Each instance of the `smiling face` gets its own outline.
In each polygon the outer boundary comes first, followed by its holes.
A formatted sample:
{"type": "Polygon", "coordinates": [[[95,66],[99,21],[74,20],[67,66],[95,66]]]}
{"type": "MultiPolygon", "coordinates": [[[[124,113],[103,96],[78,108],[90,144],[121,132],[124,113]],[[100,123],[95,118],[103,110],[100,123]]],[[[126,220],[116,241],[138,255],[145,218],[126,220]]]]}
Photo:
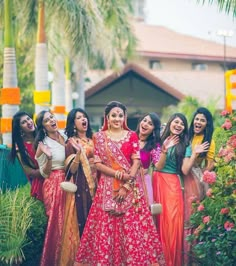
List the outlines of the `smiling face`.
{"type": "Polygon", "coordinates": [[[20,127],[21,129],[25,134],[34,132],[35,130],[34,122],[33,121],[28,115],[25,115],[21,117],[20,120],[20,127]]]}
{"type": "Polygon", "coordinates": [[[76,127],[77,131],[82,133],[87,132],[88,126],[88,120],[85,114],[81,112],[76,112],[75,118],[74,121],[75,129],[76,127]]]}
{"type": "Polygon", "coordinates": [[[185,127],[184,122],[178,117],[177,117],[171,122],[170,127],[170,131],[172,135],[179,135],[184,131],[185,127]]]}
{"type": "Polygon", "coordinates": [[[57,121],[54,115],[49,112],[46,112],[44,115],[43,121],[42,123],[44,128],[47,132],[52,133],[56,132],[58,129],[57,125],[57,121]]]}
{"type": "Polygon", "coordinates": [[[154,128],[154,126],[150,116],[148,115],[144,117],[141,121],[139,127],[139,131],[140,135],[147,136],[147,137],[153,132],[154,128]]]}
{"type": "Polygon", "coordinates": [[[115,108],[112,108],[107,117],[109,125],[110,125],[110,129],[117,130],[117,129],[121,129],[125,119],[125,115],[123,110],[122,109],[118,107],[113,107],[115,108]]]}
{"type": "Polygon", "coordinates": [[[201,114],[197,114],[194,119],[193,126],[194,124],[194,133],[198,135],[203,134],[204,129],[205,129],[207,124],[207,120],[205,116],[206,115],[201,114]]]}

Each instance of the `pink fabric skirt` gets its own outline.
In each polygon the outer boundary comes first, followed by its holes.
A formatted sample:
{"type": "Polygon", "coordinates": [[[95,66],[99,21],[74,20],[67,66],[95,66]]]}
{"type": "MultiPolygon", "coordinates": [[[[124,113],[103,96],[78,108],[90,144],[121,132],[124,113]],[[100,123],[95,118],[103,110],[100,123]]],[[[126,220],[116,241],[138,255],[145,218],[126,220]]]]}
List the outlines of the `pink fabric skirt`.
{"type": "Polygon", "coordinates": [[[58,266],[58,262],[60,254],[61,246],[61,242],[62,232],[64,217],[65,197],[65,193],[63,191],[60,187],[60,183],[65,180],[65,175],[64,170],[53,170],[48,178],[45,179],[43,186],[43,197],[45,208],[46,213],[48,217],[48,222],[45,237],[43,251],[40,266],[58,266]]]}
{"type": "Polygon", "coordinates": [[[154,200],[153,199],[153,191],[152,182],[152,178],[149,174],[145,174],[144,177],[144,181],[146,186],[147,194],[149,205],[151,205],[152,204],[154,200]]]}
{"type": "Polygon", "coordinates": [[[91,266],[99,265],[106,266],[129,265],[138,266],[136,265],[148,266],[153,264],[158,265],[165,265],[165,263],[161,245],[159,240],[159,236],[157,232],[145,199],[143,196],[140,200],[141,211],[137,213],[132,205],[123,215],[115,216],[102,210],[104,178],[102,175],[99,184],[86,224],[81,240],[80,246],[77,253],[76,261],[82,264],[88,264],[91,266]]]}

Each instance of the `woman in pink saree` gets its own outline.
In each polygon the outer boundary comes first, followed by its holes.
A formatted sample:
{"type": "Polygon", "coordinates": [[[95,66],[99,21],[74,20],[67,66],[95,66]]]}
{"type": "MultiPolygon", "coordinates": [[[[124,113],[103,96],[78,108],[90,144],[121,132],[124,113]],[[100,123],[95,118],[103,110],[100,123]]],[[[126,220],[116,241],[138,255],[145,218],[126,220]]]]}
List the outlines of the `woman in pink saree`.
{"type": "Polygon", "coordinates": [[[102,130],[94,134],[95,152],[95,164],[101,175],[96,193],[84,230],[81,240],[80,246],[77,253],[75,265],[101,265],[105,266],[120,265],[165,265],[162,249],[157,232],[145,199],[141,180],[138,174],[138,170],[140,163],[138,137],[136,133],[129,130],[126,124],[126,107],[122,104],[113,100],[106,106],[105,111],[104,124],[102,130]]]}
{"type": "Polygon", "coordinates": [[[61,249],[61,245],[62,231],[64,220],[65,192],[60,187],[60,183],[65,180],[64,162],[65,160],[65,139],[67,138],[58,131],[57,121],[54,115],[50,112],[45,110],[40,112],[37,116],[36,123],[38,131],[35,139],[36,153],[36,159],[38,162],[41,175],[45,178],[43,185],[43,198],[46,214],[48,218],[48,222],[45,237],[43,250],[40,265],[43,266],[58,266],[61,249]]]}

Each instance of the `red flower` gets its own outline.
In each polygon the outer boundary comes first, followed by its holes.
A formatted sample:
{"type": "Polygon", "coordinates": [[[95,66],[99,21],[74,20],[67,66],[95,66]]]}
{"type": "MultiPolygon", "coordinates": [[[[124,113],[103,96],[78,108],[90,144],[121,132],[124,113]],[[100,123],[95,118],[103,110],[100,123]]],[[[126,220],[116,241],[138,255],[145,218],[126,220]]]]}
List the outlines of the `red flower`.
{"type": "Polygon", "coordinates": [[[190,196],[189,199],[190,204],[191,203],[196,202],[197,198],[196,196],[190,196]]]}
{"type": "Polygon", "coordinates": [[[197,210],[199,211],[203,211],[205,209],[204,204],[203,206],[202,204],[198,206],[197,210]]]}
{"type": "Polygon", "coordinates": [[[227,142],[227,144],[232,146],[233,150],[234,149],[236,148],[236,134],[232,135],[234,136],[231,136],[227,142]]]}
{"type": "Polygon", "coordinates": [[[226,231],[230,231],[234,226],[234,223],[227,221],[224,223],[224,227],[226,231]]]}
{"type": "Polygon", "coordinates": [[[224,123],[221,127],[227,130],[230,130],[228,129],[232,128],[232,124],[230,120],[228,119],[226,119],[224,123]]]}
{"type": "Polygon", "coordinates": [[[220,212],[222,214],[228,214],[229,212],[229,208],[222,208],[220,212]]]}
{"type": "Polygon", "coordinates": [[[226,116],[230,114],[227,110],[223,110],[221,113],[221,116],[226,116]]]}
{"type": "Polygon", "coordinates": [[[203,174],[203,181],[209,184],[211,184],[215,183],[216,179],[216,173],[214,171],[210,172],[211,171],[205,171],[203,174]]]}
{"type": "Polygon", "coordinates": [[[213,189],[209,188],[206,193],[207,196],[210,197],[212,196],[212,190],[213,189]]]}
{"type": "Polygon", "coordinates": [[[202,219],[203,223],[206,224],[210,222],[210,216],[204,216],[202,219]]]}

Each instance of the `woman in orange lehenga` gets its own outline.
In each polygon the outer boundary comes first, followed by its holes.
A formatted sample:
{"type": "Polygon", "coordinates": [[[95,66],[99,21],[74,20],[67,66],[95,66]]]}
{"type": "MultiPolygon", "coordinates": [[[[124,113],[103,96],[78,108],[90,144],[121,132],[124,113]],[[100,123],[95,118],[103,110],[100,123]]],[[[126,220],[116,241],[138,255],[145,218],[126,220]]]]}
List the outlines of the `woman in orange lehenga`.
{"type": "Polygon", "coordinates": [[[192,201],[202,200],[204,197],[206,192],[207,186],[202,180],[203,172],[206,170],[211,171],[214,167],[215,142],[212,138],[213,133],[214,129],[213,124],[213,119],[211,114],[208,109],[201,107],[195,111],[189,130],[189,137],[191,144],[193,150],[196,145],[206,142],[206,141],[211,144],[209,150],[198,155],[191,170],[188,175],[184,176],[184,213],[184,254],[184,265],[191,265],[191,248],[189,243],[185,239],[189,234],[192,234],[193,230],[189,220],[192,213],[192,201]]]}
{"type": "Polygon", "coordinates": [[[57,121],[54,115],[48,111],[42,111],[37,115],[36,122],[38,131],[35,139],[36,153],[36,159],[38,162],[41,174],[45,178],[43,186],[43,199],[47,216],[48,216],[48,222],[45,237],[43,251],[40,266],[58,266],[61,249],[61,241],[64,218],[65,193],[60,189],[60,184],[65,178],[64,166],[65,156],[65,137],[58,132],[57,121]]]}
{"type": "Polygon", "coordinates": [[[70,111],[67,117],[67,122],[65,132],[68,138],[66,146],[66,172],[71,176],[72,174],[74,183],[77,185],[77,191],[74,193],[67,193],[66,197],[65,220],[63,228],[62,249],[60,263],[61,266],[69,266],[74,264],[75,257],[79,244],[80,238],[82,235],[89,211],[91,206],[95,191],[96,177],[96,171],[93,160],[94,145],[92,139],[92,131],[87,113],[82,108],[75,108],[70,111]]]}
{"type": "Polygon", "coordinates": [[[140,165],[139,152],[138,137],[136,133],[128,129],[126,123],[126,108],[123,104],[113,101],[106,105],[103,129],[94,135],[95,150],[94,162],[101,175],[95,197],[87,220],[78,251],[75,265],[104,265],[102,266],[131,265],[136,266],[165,265],[162,249],[156,229],[144,195],[143,189],[140,176],[136,174],[140,165]]]}
{"type": "Polygon", "coordinates": [[[174,146],[166,150],[161,150],[166,156],[166,161],[162,170],[154,171],[153,176],[153,183],[154,201],[162,203],[162,213],[157,216],[157,227],[160,234],[161,240],[163,247],[166,263],[167,266],[182,266],[183,229],[184,215],[184,205],[183,198],[182,183],[180,174],[186,174],[189,172],[198,153],[206,151],[208,147],[208,143],[204,143],[195,147],[192,153],[189,145],[188,138],[188,128],[187,121],[184,115],[180,113],[177,113],[171,116],[167,124],[161,137],[162,144],[168,137],[175,135],[179,136],[179,142],[174,146]]]}

